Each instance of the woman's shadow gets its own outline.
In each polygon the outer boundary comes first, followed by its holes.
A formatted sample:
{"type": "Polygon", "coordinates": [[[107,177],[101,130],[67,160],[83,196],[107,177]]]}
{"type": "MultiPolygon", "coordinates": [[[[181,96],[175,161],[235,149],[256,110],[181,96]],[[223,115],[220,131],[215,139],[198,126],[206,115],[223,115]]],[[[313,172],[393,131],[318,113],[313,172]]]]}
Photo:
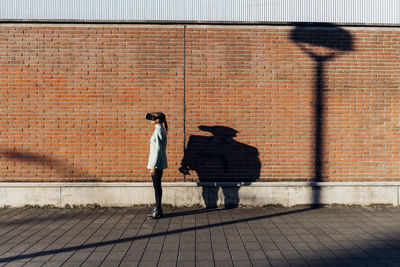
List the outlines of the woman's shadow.
{"type": "Polygon", "coordinates": [[[225,208],[234,208],[238,206],[240,201],[239,196],[239,191],[241,186],[249,185],[253,182],[259,179],[261,166],[258,150],[256,148],[232,139],[237,136],[238,131],[228,127],[222,126],[199,126],[199,130],[210,132],[213,136],[205,136],[193,135],[189,137],[188,144],[181,163],[180,172],[186,175],[190,175],[190,170],[196,171],[200,182],[198,183],[202,188],[202,195],[207,208],[216,208],[218,204],[218,193],[220,187],[223,194],[225,208]]]}

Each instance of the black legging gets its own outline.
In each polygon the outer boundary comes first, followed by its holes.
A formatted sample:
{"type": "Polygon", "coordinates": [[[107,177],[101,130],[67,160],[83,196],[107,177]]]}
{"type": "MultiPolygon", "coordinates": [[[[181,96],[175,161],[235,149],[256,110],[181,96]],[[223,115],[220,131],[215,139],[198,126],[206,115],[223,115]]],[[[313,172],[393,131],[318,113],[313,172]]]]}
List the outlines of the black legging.
{"type": "Polygon", "coordinates": [[[162,189],[161,184],[161,179],[163,174],[163,170],[161,169],[155,169],[155,173],[152,176],[153,185],[155,193],[155,197],[156,205],[157,209],[161,210],[162,189]]]}

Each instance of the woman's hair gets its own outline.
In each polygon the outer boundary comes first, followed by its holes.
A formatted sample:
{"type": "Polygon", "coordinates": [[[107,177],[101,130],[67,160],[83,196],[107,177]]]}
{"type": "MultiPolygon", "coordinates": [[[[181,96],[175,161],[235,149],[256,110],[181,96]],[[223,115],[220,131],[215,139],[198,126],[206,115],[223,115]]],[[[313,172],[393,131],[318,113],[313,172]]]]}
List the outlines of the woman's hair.
{"type": "Polygon", "coordinates": [[[157,112],[156,115],[156,119],[159,119],[160,123],[163,124],[163,125],[165,129],[167,133],[168,131],[168,125],[167,123],[165,114],[161,112],[157,112]]]}

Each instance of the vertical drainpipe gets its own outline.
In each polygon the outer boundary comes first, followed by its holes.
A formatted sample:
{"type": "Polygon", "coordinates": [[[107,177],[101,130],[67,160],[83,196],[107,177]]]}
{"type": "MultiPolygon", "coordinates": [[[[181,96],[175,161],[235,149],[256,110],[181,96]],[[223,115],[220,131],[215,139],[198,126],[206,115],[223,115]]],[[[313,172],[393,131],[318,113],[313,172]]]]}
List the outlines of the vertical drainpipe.
{"type": "Polygon", "coordinates": [[[398,184],[397,187],[397,206],[400,206],[400,202],[399,187],[400,187],[398,184]]]}
{"type": "MultiPolygon", "coordinates": [[[[183,136],[183,150],[185,154],[186,144],[186,25],[184,25],[183,40],[183,136]]],[[[184,183],[186,180],[186,174],[184,174],[184,183]]]]}

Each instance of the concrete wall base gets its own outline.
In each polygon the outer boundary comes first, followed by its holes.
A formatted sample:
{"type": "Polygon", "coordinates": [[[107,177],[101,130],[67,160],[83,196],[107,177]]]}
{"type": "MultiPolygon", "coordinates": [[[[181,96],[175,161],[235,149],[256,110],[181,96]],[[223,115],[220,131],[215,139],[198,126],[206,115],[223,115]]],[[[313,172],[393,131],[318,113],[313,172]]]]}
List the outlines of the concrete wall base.
{"type": "MultiPolygon", "coordinates": [[[[225,205],[233,207],[238,205],[261,206],[274,204],[286,206],[317,204],[327,205],[331,204],[360,205],[385,204],[396,206],[400,204],[399,194],[400,182],[329,182],[315,183],[293,182],[256,182],[249,185],[233,183],[206,183],[179,182],[175,183],[163,183],[163,204],[169,204],[175,206],[192,206],[196,205],[205,206],[225,205]]],[[[128,206],[154,203],[154,191],[151,183],[0,183],[0,206],[21,207],[27,205],[53,205],[57,207],[63,207],[67,205],[79,205],[96,204],[102,206],[128,206]]]]}

